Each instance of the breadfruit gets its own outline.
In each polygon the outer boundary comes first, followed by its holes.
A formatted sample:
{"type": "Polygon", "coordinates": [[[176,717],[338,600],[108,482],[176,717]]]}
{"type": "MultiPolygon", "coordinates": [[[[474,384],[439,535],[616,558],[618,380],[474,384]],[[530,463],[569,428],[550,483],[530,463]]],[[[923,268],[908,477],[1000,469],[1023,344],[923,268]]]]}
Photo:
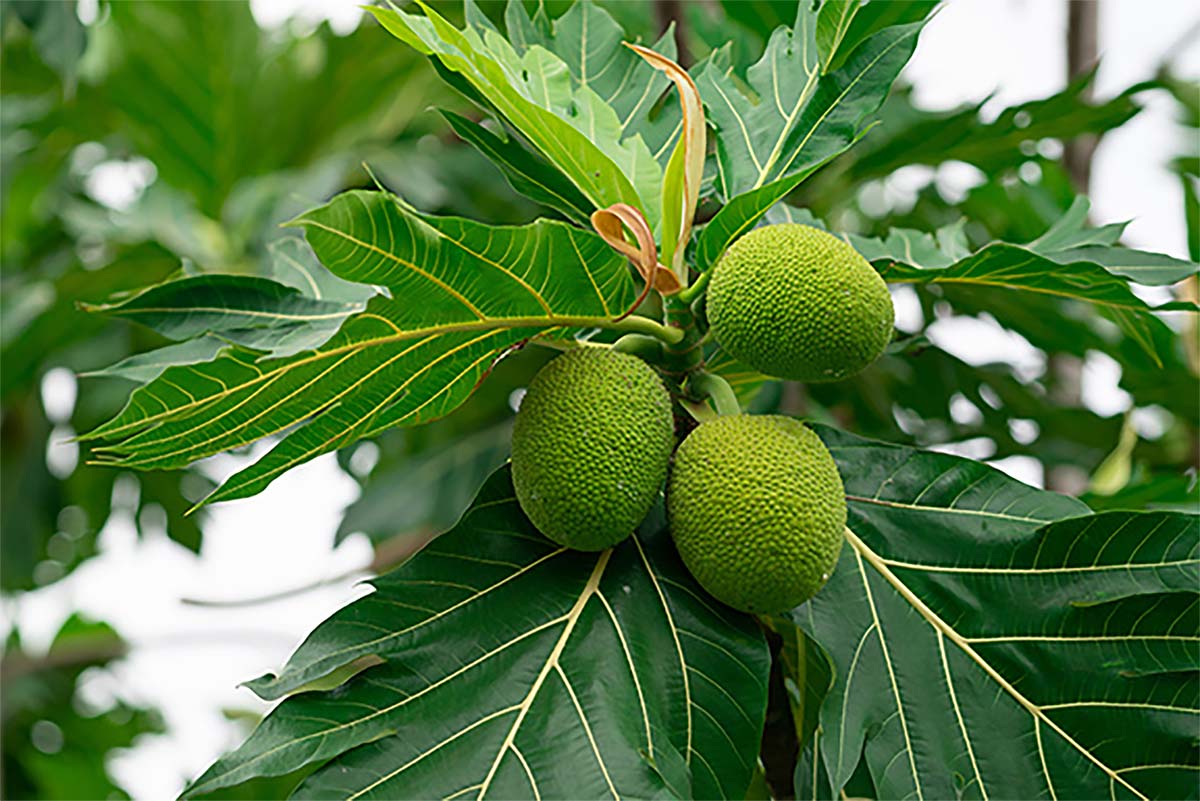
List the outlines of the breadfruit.
{"type": "Polygon", "coordinates": [[[736,240],[715,267],[707,294],[708,320],[719,344],[737,359],[768,375],[808,382],[837,381],[859,372],[881,354],[893,334],[894,310],[886,284],[869,263],[846,242],[823,231],[797,223],[761,227],[736,240]]]}
{"type": "Polygon", "coordinates": [[[609,547],[629,536],[649,511],[664,480],[674,442],[671,398],[656,372],[639,358],[605,348],[587,348],[570,351],[554,359],[534,377],[520,406],[512,436],[512,475],[517,498],[525,514],[542,533],[558,544],[591,552],[609,547]]]}
{"type": "Polygon", "coordinates": [[[686,567],[710,595],[738,610],[756,613],[776,613],[793,608],[815,595],[834,570],[841,547],[847,511],[842,482],[834,461],[816,434],[796,420],[778,416],[732,415],[702,423],[677,449],[668,482],[667,507],[670,532],[686,567]]]}

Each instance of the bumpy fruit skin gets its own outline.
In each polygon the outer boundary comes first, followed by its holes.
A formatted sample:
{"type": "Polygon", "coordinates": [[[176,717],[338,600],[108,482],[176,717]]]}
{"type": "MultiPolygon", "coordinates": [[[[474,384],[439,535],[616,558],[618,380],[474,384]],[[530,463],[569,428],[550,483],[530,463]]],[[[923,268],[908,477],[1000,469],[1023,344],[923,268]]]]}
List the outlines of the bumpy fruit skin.
{"type": "Polygon", "coordinates": [[[514,425],[511,457],[513,481],[519,504],[536,527],[554,542],[577,550],[594,551],[609,547],[629,536],[650,510],[665,477],[674,443],[671,398],[655,371],[639,358],[604,348],[580,348],[555,358],[534,377],[522,402],[514,425]]]}
{"type": "Polygon", "coordinates": [[[783,416],[723,416],[699,426],[677,449],[668,484],[667,507],[671,533],[683,561],[698,582],[717,599],[738,610],[755,613],[776,613],[791,609],[813,597],[831,575],[840,553],[847,513],[843,485],[833,459],[818,437],[800,422],[783,416]]]}
{"type": "Polygon", "coordinates": [[[738,359],[768,375],[807,382],[837,381],[859,372],[881,354],[893,335],[894,309],[886,284],[869,263],[846,242],[818,229],[798,224],[780,224],[755,229],[735,242],[716,265],[707,294],[708,319],[720,345],[738,359]]]}

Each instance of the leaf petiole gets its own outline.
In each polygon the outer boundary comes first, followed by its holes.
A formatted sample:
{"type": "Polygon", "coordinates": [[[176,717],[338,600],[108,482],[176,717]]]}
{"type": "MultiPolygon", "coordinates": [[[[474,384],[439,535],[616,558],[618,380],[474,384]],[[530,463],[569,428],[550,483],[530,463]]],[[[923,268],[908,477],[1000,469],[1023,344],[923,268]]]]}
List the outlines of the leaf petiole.
{"type": "Polygon", "coordinates": [[[664,325],[648,318],[633,315],[616,322],[605,324],[603,327],[616,331],[645,334],[656,338],[669,345],[676,345],[683,340],[685,333],[681,329],[664,325]]]}
{"type": "Polygon", "coordinates": [[[741,414],[741,409],[735,393],[727,382],[717,374],[701,371],[692,375],[688,383],[689,388],[702,397],[710,399],[715,407],[718,415],[724,416],[741,414]]]}

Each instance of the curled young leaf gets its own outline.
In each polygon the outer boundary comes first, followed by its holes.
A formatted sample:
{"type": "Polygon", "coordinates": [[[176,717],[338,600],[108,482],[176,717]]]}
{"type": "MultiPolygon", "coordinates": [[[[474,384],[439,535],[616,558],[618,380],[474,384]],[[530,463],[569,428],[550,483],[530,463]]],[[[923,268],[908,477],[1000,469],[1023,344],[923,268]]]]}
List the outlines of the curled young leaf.
{"type": "Polygon", "coordinates": [[[666,74],[675,85],[678,91],[683,120],[680,137],[670,159],[664,176],[662,197],[664,258],[681,282],[685,281],[684,252],[690,237],[703,174],[706,150],[706,125],[702,99],[694,81],[679,64],[654,50],[634,44],[626,44],[650,65],[666,74]]]}
{"type": "Polygon", "coordinates": [[[591,216],[593,227],[610,246],[627,257],[635,266],[645,281],[645,288],[637,300],[622,317],[627,316],[645,297],[652,288],[664,294],[672,294],[682,289],[678,277],[659,262],[653,234],[644,216],[636,208],[619,202],[607,208],[595,211],[591,216]],[[627,241],[624,231],[627,227],[637,242],[636,247],[627,241]]]}

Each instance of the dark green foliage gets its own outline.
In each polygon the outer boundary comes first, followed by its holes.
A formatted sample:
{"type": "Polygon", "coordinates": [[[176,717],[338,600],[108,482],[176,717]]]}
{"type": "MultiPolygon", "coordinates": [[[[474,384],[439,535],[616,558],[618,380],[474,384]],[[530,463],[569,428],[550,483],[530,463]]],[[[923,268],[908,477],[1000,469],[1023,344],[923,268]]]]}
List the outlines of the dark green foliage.
{"type": "Polygon", "coordinates": [[[127,798],[126,794],[114,784],[104,762],[116,749],[128,748],[142,735],[160,732],[163,724],[156,713],[120,701],[108,709],[90,709],[78,698],[77,689],[81,675],[87,669],[103,666],[124,653],[125,645],[110,627],[73,617],[58,632],[47,654],[38,657],[24,652],[15,633],[5,645],[3,660],[3,720],[1,733],[4,743],[1,791],[5,798],[18,799],[127,798]]]}
{"type": "MultiPolygon", "coordinates": [[[[933,4],[851,0],[680,4],[679,46],[656,15],[671,4],[556,1],[376,7],[353,34],[258,28],[246,3],[110,2],[84,27],[69,3],[4,5],[0,128],[3,504],[0,580],[8,602],[87,561],[110,514],[131,515],[148,527],[196,549],[204,519],[182,513],[211,490],[190,463],[273,436],[276,446],[208,499],[252,496],[292,466],[334,450],[365,487],[338,534],[368,533],[378,567],[411,559],[317,628],[283,669],[250,685],[279,706],[194,788],[217,797],[440,796],[819,797],[1195,797],[1195,519],[1198,416],[1193,263],[1127,247],[1122,224],[1093,226],[1061,159],[1059,143],[1115,130],[1138,115],[1145,90],[1176,98],[1184,125],[1196,128],[1196,91],[1164,68],[1154,80],[1090,101],[1091,74],[1044,98],[985,115],[980,105],[928,112],[898,79],[933,4]],[[514,394],[571,338],[593,351],[627,333],[657,339],[682,434],[712,413],[692,391],[721,392],[699,366],[727,379],[743,411],[814,418],[845,479],[849,530],[832,580],[808,604],[758,620],[717,603],[678,560],[657,502],[636,534],[610,550],[586,554],[555,548],[521,512],[505,461],[514,394]],[[904,329],[872,364],[835,384],[775,381],[723,339],[717,279],[711,297],[646,297],[623,257],[590,231],[590,213],[620,201],[645,214],[650,231],[669,231],[683,185],[679,92],[625,43],[639,41],[691,68],[709,128],[697,223],[682,266],[703,274],[759,221],[829,225],[893,285],[904,329]],[[1027,345],[1027,363],[990,362],[944,332],[967,316],[1027,345]],[[1102,417],[1079,392],[1078,369],[1113,361],[1135,412],[1102,417]],[[154,179],[117,209],[95,200],[95,166],[110,161],[154,179]],[[927,449],[1012,457],[1088,502],[1023,486],[983,464],[927,449]],[[88,374],[69,414],[44,409],[39,384],[53,367],[88,374]],[[50,443],[97,428],[104,446],[83,445],[72,471],[47,462],[50,443]],[[773,698],[766,746],[760,749],[769,675],[773,698]],[[928,183],[898,200],[897,188],[927,171],[928,183]]],[[[4,796],[103,797],[114,790],[98,759],[154,722],[134,709],[127,723],[74,708],[75,668],[12,672],[24,657],[14,640],[4,667],[4,796]],[[30,746],[34,723],[45,718],[66,736],[52,757],[30,746]]],[[[1182,186],[1192,260],[1198,255],[1195,153],[1165,153],[1182,186]]]]}

